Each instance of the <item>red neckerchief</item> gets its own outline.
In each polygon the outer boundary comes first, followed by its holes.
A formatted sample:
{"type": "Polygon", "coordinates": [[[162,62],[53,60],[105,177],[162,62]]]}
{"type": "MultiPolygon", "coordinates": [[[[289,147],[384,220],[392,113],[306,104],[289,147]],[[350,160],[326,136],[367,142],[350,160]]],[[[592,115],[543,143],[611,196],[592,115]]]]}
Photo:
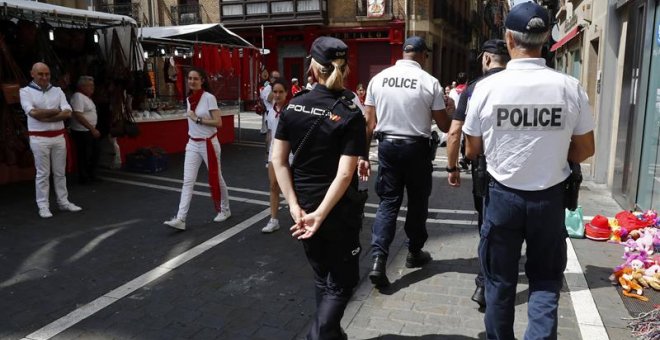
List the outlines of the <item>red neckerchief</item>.
{"type": "Polygon", "coordinates": [[[281,106],[280,110],[278,110],[276,104],[273,105],[273,109],[275,112],[275,118],[279,118],[280,114],[282,113],[283,109],[286,105],[286,102],[285,104],[281,106]]]}
{"type": "Polygon", "coordinates": [[[190,105],[191,111],[195,111],[199,103],[204,92],[204,91],[205,90],[202,89],[198,90],[193,90],[191,95],[188,97],[188,101],[190,105]]]}

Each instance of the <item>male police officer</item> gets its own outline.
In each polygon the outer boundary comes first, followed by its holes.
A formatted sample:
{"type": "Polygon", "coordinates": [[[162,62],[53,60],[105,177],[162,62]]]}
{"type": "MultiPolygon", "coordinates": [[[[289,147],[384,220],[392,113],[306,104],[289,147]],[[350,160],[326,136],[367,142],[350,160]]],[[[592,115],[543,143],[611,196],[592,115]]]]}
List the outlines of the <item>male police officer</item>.
{"type": "MultiPolygon", "coordinates": [[[[448,135],[447,146],[447,152],[448,166],[446,170],[448,173],[448,182],[450,186],[456,187],[460,187],[460,172],[458,166],[458,157],[462,132],[462,127],[464,123],[467,104],[477,82],[482,79],[504,70],[510,57],[507,50],[505,41],[498,39],[492,39],[485,42],[482,47],[481,57],[483,76],[470,84],[461,96],[456,108],[448,135]]],[[[483,308],[486,303],[484,293],[483,275],[480,270],[475,279],[476,288],[471,300],[476,302],[483,308]]],[[[474,205],[478,215],[478,230],[481,230],[483,214],[483,198],[475,193],[473,186],[473,195],[474,205]]],[[[474,163],[472,163],[472,171],[475,171],[474,163]]]]}
{"type": "Polygon", "coordinates": [[[570,174],[568,162],[580,163],[594,153],[593,122],[586,93],[577,80],[546,67],[540,50],[547,39],[550,23],[548,12],[534,2],[526,2],[512,8],[505,21],[507,46],[512,59],[505,70],[480,81],[476,86],[468,105],[467,117],[463,130],[467,137],[467,154],[472,160],[483,150],[487,160],[487,170],[492,177],[485,200],[485,207],[479,252],[482,270],[485,275],[486,299],[485,325],[488,339],[513,339],[514,306],[522,241],[526,241],[526,257],[525,272],[529,281],[528,324],[525,339],[557,339],[557,307],[566,261],[566,231],[564,225],[564,181],[570,174]]]}
{"type": "MultiPolygon", "coordinates": [[[[422,266],[431,260],[430,253],[421,250],[428,236],[425,224],[428,213],[428,201],[431,191],[432,156],[429,141],[431,134],[431,119],[435,120],[441,131],[446,132],[451,122],[445,108],[443,91],[437,79],[421,69],[428,57],[428,49],[422,37],[413,36],[405,40],[402,60],[397,61],[395,65],[377,74],[369,83],[365,103],[365,116],[367,124],[367,145],[369,145],[374,131],[379,142],[378,152],[379,168],[376,184],[376,192],[381,200],[372,230],[372,250],[373,262],[369,277],[377,287],[388,285],[385,268],[390,245],[394,237],[397,217],[402,202],[404,187],[408,194],[408,211],[404,228],[409,240],[406,267],[410,268],[422,266]]],[[[363,180],[369,173],[368,159],[362,159],[359,164],[360,174],[363,180]]]]}

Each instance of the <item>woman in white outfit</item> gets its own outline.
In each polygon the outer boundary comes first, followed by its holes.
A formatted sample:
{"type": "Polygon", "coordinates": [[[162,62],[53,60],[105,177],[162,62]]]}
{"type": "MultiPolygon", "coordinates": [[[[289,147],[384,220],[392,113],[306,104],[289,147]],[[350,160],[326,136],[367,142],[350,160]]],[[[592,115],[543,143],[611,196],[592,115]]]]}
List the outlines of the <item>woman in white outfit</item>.
{"type": "Polygon", "coordinates": [[[280,115],[285,108],[287,100],[286,99],[288,94],[286,88],[287,88],[282,79],[276,79],[271,83],[272,99],[272,105],[267,113],[266,120],[269,134],[271,138],[269,138],[270,142],[268,156],[268,175],[270,186],[269,190],[270,194],[270,203],[271,217],[268,223],[262,230],[263,233],[272,233],[280,228],[279,224],[278,215],[280,196],[280,189],[276,180],[272,162],[272,147],[280,115]]]}
{"type": "Polygon", "coordinates": [[[222,175],[220,163],[221,149],[217,136],[218,130],[222,125],[221,116],[215,96],[209,93],[208,79],[206,73],[202,69],[193,68],[188,73],[187,79],[190,90],[187,102],[187,111],[189,140],[186,146],[183,183],[178,213],[174,218],[163,223],[169,226],[181,230],[185,230],[185,221],[189,208],[199,168],[202,162],[206,164],[209,171],[209,182],[213,203],[218,214],[213,220],[220,223],[231,216],[227,186],[222,175]]]}

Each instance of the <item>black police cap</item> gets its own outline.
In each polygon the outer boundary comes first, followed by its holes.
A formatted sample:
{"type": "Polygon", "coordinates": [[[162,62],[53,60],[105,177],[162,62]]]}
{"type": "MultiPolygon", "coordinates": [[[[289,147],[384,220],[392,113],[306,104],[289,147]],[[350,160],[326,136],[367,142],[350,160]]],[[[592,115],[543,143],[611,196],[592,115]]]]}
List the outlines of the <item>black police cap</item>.
{"type": "Polygon", "coordinates": [[[490,39],[485,42],[482,46],[481,50],[481,54],[482,56],[483,52],[488,52],[493,54],[502,55],[509,55],[505,41],[500,39],[490,39]]]}
{"type": "Polygon", "coordinates": [[[311,57],[320,64],[326,66],[331,64],[334,59],[347,59],[348,46],[342,41],[332,37],[323,36],[317,38],[313,43],[311,49],[311,57]]]}
{"type": "Polygon", "coordinates": [[[547,32],[550,28],[550,23],[549,14],[545,8],[532,1],[521,3],[513,7],[508,14],[505,21],[505,27],[511,30],[524,33],[538,33],[547,32]],[[543,25],[538,27],[530,27],[529,22],[534,18],[539,18],[543,20],[543,25]]]}

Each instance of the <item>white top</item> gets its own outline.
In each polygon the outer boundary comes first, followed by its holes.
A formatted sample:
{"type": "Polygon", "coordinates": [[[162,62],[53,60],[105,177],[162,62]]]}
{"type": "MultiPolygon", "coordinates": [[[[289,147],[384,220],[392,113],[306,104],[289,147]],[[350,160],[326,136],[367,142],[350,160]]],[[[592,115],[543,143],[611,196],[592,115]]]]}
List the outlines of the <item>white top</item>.
{"type": "Polygon", "coordinates": [[[377,124],[374,131],[389,134],[430,137],[431,132],[432,110],[441,110],[445,108],[443,92],[438,80],[422,69],[417,62],[410,60],[398,60],[395,65],[382,71],[372,78],[367,89],[365,105],[374,106],[376,111],[377,124]]]}
{"type": "MultiPolygon", "coordinates": [[[[71,98],[71,104],[73,112],[80,112],[83,116],[92,126],[96,127],[98,118],[95,104],[90,98],[80,92],[76,92],[71,98]]],[[[71,120],[70,129],[77,131],[88,131],[88,129],[83,125],[74,117],[71,120]]]]}
{"type": "Polygon", "coordinates": [[[272,90],[272,86],[270,84],[266,86],[261,90],[260,97],[267,111],[270,111],[272,108],[272,103],[268,101],[268,97],[272,90]]]}
{"type": "Polygon", "coordinates": [[[567,161],[569,145],[572,135],[583,135],[594,129],[594,124],[586,93],[577,79],[546,67],[544,59],[540,58],[512,59],[505,69],[478,82],[468,104],[463,132],[471,136],[482,136],[488,171],[495,180],[510,188],[529,191],[544,190],[565,180],[571,174],[567,161]]]}
{"type": "Polygon", "coordinates": [[[462,94],[457,91],[456,88],[452,88],[454,89],[451,89],[449,94],[448,95],[454,102],[455,106],[457,106],[459,102],[461,94],[462,94]]]}
{"type": "MultiPolygon", "coordinates": [[[[207,92],[204,92],[195,110],[195,114],[199,117],[204,118],[213,118],[210,112],[210,110],[219,110],[215,96],[207,92]]],[[[217,133],[217,127],[198,124],[190,118],[188,118],[188,135],[194,138],[210,138],[213,134],[217,133]]],[[[188,100],[186,100],[187,104],[187,113],[191,110],[190,104],[188,100]]]]}
{"type": "MultiPolygon", "coordinates": [[[[51,86],[45,91],[39,90],[28,86],[20,89],[20,98],[22,107],[27,116],[27,121],[28,131],[47,131],[60,130],[64,128],[64,124],[63,121],[51,122],[42,122],[32,117],[32,116],[28,113],[34,109],[58,109],[62,111],[71,110],[71,106],[69,105],[63,92],[60,88],[51,86]]],[[[32,85],[37,86],[36,84],[31,83],[32,85]]]]}
{"type": "Polygon", "coordinates": [[[273,104],[272,103],[270,108],[267,112],[266,121],[268,130],[270,130],[274,140],[274,135],[277,130],[277,126],[278,126],[280,115],[278,115],[275,109],[273,104]]]}

